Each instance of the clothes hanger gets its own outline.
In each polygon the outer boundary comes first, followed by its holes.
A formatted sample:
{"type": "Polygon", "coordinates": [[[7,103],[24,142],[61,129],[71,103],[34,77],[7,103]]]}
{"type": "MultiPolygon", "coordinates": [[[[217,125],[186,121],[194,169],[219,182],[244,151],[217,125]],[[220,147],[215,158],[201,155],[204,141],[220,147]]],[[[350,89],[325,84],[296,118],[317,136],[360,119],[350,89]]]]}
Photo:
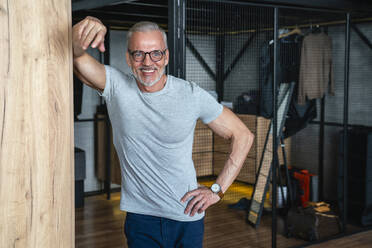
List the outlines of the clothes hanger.
{"type": "Polygon", "coordinates": [[[315,26],[316,27],[311,29],[311,33],[315,34],[316,33],[321,33],[322,30],[321,29],[319,25],[315,25],[315,26]]]}
{"type": "MultiPolygon", "coordinates": [[[[301,29],[297,27],[297,26],[296,24],[296,28],[295,28],[292,30],[288,32],[280,34],[279,37],[279,39],[289,36],[294,34],[303,35],[301,29]]],[[[270,45],[274,43],[274,40],[270,40],[269,45],[270,45]]]]}
{"type": "Polygon", "coordinates": [[[302,35],[302,33],[301,29],[299,29],[296,25],[296,28],[287,33],[281,34],[279,37],[279,39],[295,34],[302,35]]]}

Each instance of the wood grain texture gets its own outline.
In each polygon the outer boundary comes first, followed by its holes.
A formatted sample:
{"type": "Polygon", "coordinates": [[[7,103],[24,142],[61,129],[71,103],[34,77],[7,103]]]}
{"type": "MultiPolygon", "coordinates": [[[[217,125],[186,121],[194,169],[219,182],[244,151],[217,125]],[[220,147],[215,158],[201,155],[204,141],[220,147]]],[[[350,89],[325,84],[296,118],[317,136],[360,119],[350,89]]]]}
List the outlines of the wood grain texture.
{"type": "Polygon", "coordinates": [[[74,210],[73,201],[74,197],[73,178],[74,153],[73,149],[72,62],[71,31],[71,0],[35,0],[31,1],[15,0],[0,0],[0,118],[0,247],[74,247],[74,210]]]}

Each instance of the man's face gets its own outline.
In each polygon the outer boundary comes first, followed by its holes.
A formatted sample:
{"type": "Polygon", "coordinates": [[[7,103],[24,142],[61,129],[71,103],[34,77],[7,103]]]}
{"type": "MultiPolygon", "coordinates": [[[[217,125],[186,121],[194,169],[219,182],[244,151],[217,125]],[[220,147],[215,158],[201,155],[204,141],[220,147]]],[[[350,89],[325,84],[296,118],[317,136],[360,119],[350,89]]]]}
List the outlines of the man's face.
{"type": "Polygon", "coordinates": [[[128,48],[131,52],[136,51],[150,52],[156,50],[165,52],[161,60],[155,62],[150,58],[150,54],[146,54],[144,60],[141,62],[137,62],[127,50],[126,55],[126,59],[128,64],[137,80],[142,84],[148,87],[152,86],[160,80],[164,74],[166,65],[168,64],[169,53],[164,42],[161,31],[149,31],[147,32],[134,32],[129,42],[129,46],[128,48]]]}

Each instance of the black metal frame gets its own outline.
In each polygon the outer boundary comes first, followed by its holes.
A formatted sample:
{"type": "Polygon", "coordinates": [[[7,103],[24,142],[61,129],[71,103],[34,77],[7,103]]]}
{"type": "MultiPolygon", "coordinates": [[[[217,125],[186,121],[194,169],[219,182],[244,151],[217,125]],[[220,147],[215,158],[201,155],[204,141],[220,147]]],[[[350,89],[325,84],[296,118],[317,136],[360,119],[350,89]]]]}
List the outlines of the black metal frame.
{"type": "Polygon", "coordinates": [[[225,72],[223,77],[223,81],[225,81],[233,69],[240,59],[244,54],[245,52],[249,47],[251,43],[256,36],[257,33],[253,33],[245,43],[232,62],[225,72]]]}
{"type": "Polygon", "coordinates": [[[343,189],[344,194],[343,199],[344,207],[343,205],[342,228],[343,232],[346,232],[347,218],[347,195],[348,177],[347,173],[348,163],[348,134],[347,130],[348,126],[348,117],[349,95],[349,74],[350,52],[350,21],[351,23],[350,13],[347,13],[346,16],[345,39],[345,53],[344,76],[344,103],[343,134],[343,174],[344,180],[343,184],[344,190],[343,189]]]}
{"type": "Polygon", "coordinates": [[[277,144],[278,143],[277,136],[277,127],[278,125],[277,120],[278,114],[277,116],[278,106],[277,99],[278,79],[278,75],[279,53],[278,48],[279,26],[279,8],[275,6],[274,11],[274,54],[273,77],[273,92],[272,96],[273,108],[273,129],[272,138],[273,142],[272,143],[273,163],[271,175],[272,175],[272,235],[272,247],[276,247],[277,225],[277,217],[276,213],[277,199],[277,181],[276,172],[278,167],[278,163],[277,144]]]}
{"type": "MultiPolygon", "coordinates": [[[[220,32],[216,37],[216,89],[218,97],[218,101],[220,102],[223,100],[224,92],[224,69],[225,49],[225,35],[223,31],[223,26],[220,19],[218,24],[220,32]]],[[[218,15],[220,16],[223,14],[221,13],[218,15]]]]}
{"type": "Polygon", "coordinates": [[[237,54],[234,59],[228,67],[226,71],[224,69],[224,64],[225,36],[222,31],[221,34],[217,35],[216,42],[216,72],[215,74],[208,64],[204,59],[190,40],[185,36],[186,45],[190,50],[195,57],[210,76],[214,80],[216,81],[216,87],[219,101],[223,101],[224,89],[224,83],[231,72],[235,66],[244,54],[249,47],[252,41],[256,35],[256,33],[252,34],[237,54]]]}
{"type": "MultiPolygon", "coordinates": [[[[261,3],[254,3],[222,0],[217,2],[222,2],[231,4],[244,5],[267,7],[274,7],[274,70],[273,101],[273,123],[274,127],[273,132],[273,155],[273,161],[272,172],[277,171],[278,158],[277,149],[278,146],[277,141],[274,137],[276,137],[277,117],[277,102],[276,95],[278,82],[277,81],[278,56],[279,56],[277,47],[279,22],[279,9],[284,8],[330,12],[337,13],[346,13],[346,31],[345,42],[346,46],[345,51],[345,71],[344,80],[345,84],[344,93],[344,120],[343,124],[344,130],[344,159],[344,174],[346,176],[347,160],[347,138],[348,118],[348,105],[349,83],[349,67],[350,45],[350,13],[342,10],[316,8],[292,6],[285,6],[273,4],[261,3]]],[[[325,101],[324,97],[321,101],[321,117],[320,122],[311,122],[315,124],[320,124],[319,155],[319,171],[320,181],[319,194],[320,198],[323,198],[323,179],[324,137],[324,125],[333,125],[335,124],[325,122],[325,101]]],[[[276,207],[277,195],[274,193],[272,196],[273,211],[272,212],[272,247],[276,247],[276,236],[277,232],[276,225],[276,207]]],[[[347,177],[344,176],[344,202],[343,225],[343,231],[345,234],[347,222],[346,214],[347,196],[346,188],[347,186],[347,177]]],[[[221,81],[223,87],[223,82],[231,71],[233,66],[232,65],[222,78],[222,81],[216,74],[217,90],[221,87],[221,81]]],[[[358,29],[353,27],[354,29],[364,42],[372,49],[372,46],[368,39],[367,40],[358,29]]],[[[276,192],[276,177],[272,176],[273,186],[273,191],[276,192]]],[[[248,48],[250,42],[248,40],[241,52],[244,53],[245,48],[248,48]]],[[[239,53],[238,56],[234,62],[236,63],[239,57],[243,55],[239,53]]],[[[216,51],[217,57],[221,54],[221,51],[216,51]]],[[[217,41],[217,49],[221,47],[217,41]]],[[[205,0],[203,1],[216,2],[212,0],[205,0]]],[[[221,68],[217,64],[217,69],[221,68]]],[[[221,60],[217,59],[217,63],[221,60]]]]}
{"type": "Polygon", "coordinates": [[[177,77],[185,79],[186,65],[186,53],[185,24],[185,16],[186,2],[183,0],[168,0],[168,17],[169,15],[168,24],[168,47],[170,55],[168,70],[169,74],[173,75],[177,77]]]}
{"type": "Polygon", "coordinates": [[[216,75],[213,71],[209,66],[208,64],[200,54],[196,48],[190,40],[186,37],[185,39],[186,41],[186,45],[190,50],[191,52],[203,67],[210,76],[216,81],[216,75]]]}
{"type": "Polygon", "coordinates": [[[359,28],[355,26],[356,25],[350,23],[351,27],[356,33],[365,44],[371,49],[372,49],[372,44],[369,40],[363,33],[363,32],[359,30],[359,28]]]}
{"type": "MultiPolygon", "coordinates": [[[[224,3],[236,5],[247,6],[265,7],[278,8],[289,9],[300,10],[319,11],[324,12],[341,13],[345,13],[345,10],[338,9],[332,8],[325,8],[313,7],[309,6],[305,7],[305,5],[292,5],[295,3],[289,4],[287,4],[286,1],[277,1],[277,3],[273,3],[273,1],[261,0],[261,3],[260,3],[256,1],[249,1],[219,0],[202,0],[200,1],[206,2],[210,2],[214,3],[216,2],[220,3],[224,3]]],[[[324,6],[325,7],[328,5],[324,6]]],[[[342,5],[337,5],[340,6],[342,5]]]]}

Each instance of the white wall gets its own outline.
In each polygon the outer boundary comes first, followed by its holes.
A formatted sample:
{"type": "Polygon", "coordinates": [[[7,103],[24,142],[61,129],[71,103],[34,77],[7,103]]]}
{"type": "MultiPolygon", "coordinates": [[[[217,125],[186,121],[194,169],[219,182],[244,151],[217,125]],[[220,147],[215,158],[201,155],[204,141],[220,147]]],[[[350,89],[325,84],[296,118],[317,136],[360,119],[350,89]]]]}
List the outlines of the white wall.
{"type": "Polygon", "coordinates": [[[127,50],[126,38],[127,32],[125,31],[111,31],[110,34],[110,65],[111,65],[122,71],[126,73],[131,73],[130,69],[126,63],[125,54],[127,50]]]}

